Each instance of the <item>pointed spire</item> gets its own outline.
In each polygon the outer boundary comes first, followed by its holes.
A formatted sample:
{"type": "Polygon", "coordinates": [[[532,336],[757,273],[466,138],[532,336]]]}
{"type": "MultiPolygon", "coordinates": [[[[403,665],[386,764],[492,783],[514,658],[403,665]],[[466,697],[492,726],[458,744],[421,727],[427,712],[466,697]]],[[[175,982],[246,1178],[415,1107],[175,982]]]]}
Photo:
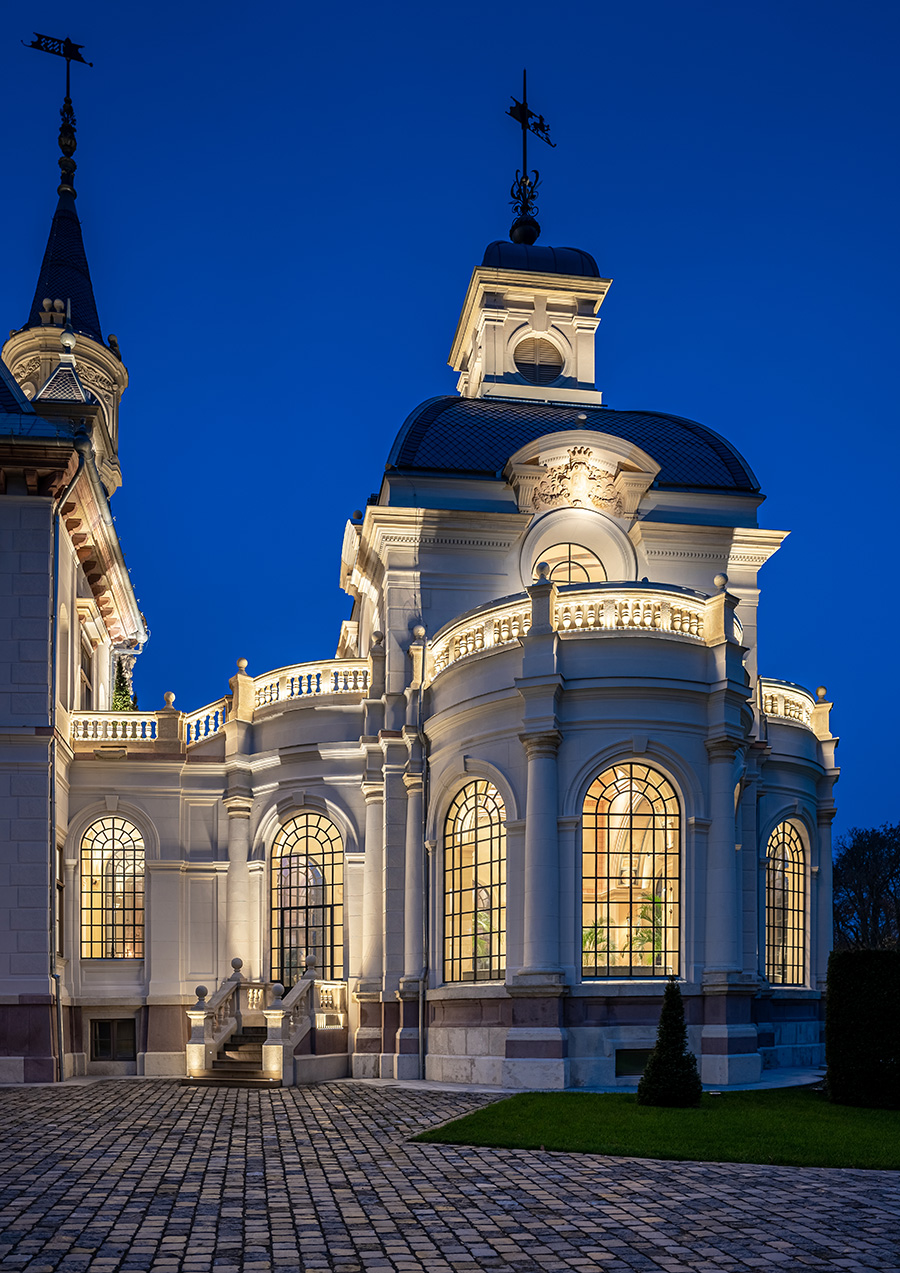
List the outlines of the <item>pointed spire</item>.
{"type": "Polygon", "coordinates": [[[71,99],[67,94],[60,112],[61,122],[59,137],[61,182],[58,187],[59,201],[54,215],[37,285],[26,327],[57,325],[63,299],[71,302],[71,321],[75,330],[101,343],[103,339],[79,220],[75,207],[74,177],[76,166],[73,156],[76,148],[75,119],[71,99]]]}

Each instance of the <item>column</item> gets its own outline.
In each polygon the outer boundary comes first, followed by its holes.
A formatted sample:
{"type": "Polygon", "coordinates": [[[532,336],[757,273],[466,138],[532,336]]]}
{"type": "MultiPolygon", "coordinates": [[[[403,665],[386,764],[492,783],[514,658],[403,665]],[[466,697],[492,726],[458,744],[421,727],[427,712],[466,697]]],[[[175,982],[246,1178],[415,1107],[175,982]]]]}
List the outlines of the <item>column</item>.
{"type": "Polygon", "coordinates": [[[359,989],[363,991],[381,991],[383,971],[383,801],[383,783],[363,783],[363,792],[366,803],[362,956],[359,989]]]}
{"type": "Polygon", "coordinates": [[[818,872],[811,876],[811,890],[815,888],[816,916],[816,933],[810,932],[810,943],[814,950],[811,972],[810,985],[824,991],[826,987],[828,958],[833,946],[833,869],[832,824],[837,812],[832,804],[819,806],[817,814],[818,872]]]}
{"type": "Polygon", "coordinates": [[[708,755],[710,829],[708,838],[707,861],[704,970],[735,971],[741,967],[738,952],[738,936],[740,929],[735,851],[734,760],[741,749],[739,743],[731,739],[719,739],[706,743],[708,755]]]}
{"type": "Polygon", "coordinates": [[[250,920],[251,916],[249,862],[250,828],[250,804],[240,799],[230,798],[225,801],[228,817],[228,868],[226,880],[226,960],[228,964],[236,957],[243,959],[247,975],[251,978],[259,972],[253,965],[254,953],[251,948],[250,920]]]}
{"type": "Polygon", "coordinates": [[[520,736],[527,758],[527,783],[524,867],[524,975],[545,974],[557,981],[559,974],[559,877],[557,753],[560,741],[560,733],[556,730],[520,736]]]}

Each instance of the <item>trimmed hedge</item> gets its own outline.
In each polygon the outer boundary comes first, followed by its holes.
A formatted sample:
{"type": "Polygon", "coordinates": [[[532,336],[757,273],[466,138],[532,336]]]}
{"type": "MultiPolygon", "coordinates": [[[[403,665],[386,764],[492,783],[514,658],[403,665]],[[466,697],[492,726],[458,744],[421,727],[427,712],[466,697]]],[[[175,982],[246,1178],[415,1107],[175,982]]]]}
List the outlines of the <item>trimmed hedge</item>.
{"type": "Polygon", "coordinates": [[[891,950],[834,951],[829,959],[826,1007],[827,1094],[830,1100],[837,1103],[882,1108],[900,1108],[900,951],[891,950]]]}

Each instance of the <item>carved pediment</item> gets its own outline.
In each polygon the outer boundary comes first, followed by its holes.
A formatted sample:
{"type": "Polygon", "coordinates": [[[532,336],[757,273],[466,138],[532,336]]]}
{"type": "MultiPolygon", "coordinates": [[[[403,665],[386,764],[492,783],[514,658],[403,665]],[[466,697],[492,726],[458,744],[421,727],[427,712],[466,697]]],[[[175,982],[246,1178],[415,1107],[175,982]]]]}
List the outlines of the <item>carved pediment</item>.
{"type": "Polygon", "coordinates": [[[538,512],[557,507],[592,508],[617,516],[623,515],[623,504],[612,473],[594,463],[593,450],[589,447],[572,447],[565,462],[547,466],[544,475],[540,478],[532,495],[532,507],[538,512]]]}

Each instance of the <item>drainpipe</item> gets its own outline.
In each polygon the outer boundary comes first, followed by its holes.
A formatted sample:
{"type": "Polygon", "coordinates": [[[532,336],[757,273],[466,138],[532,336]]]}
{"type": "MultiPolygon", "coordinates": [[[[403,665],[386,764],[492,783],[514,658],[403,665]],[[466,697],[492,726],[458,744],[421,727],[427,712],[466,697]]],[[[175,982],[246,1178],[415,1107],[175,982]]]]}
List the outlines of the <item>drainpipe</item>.
{"type": "Polygon", "coordinates": [[[53,513],[53,543],[50,567],[52,603],[49,681],[50,685],[50,750],[48,758],[49,796],[48,830],[49,884],[48,928],[49,932],[49,974],[55,985],[55,1000],[57,1035],[57,1080],[62,1082],[64,1078],[64,1035],[61,996],[61,979],[57,964],[55,913],[58,893],[56,885],[57,858],[56,845],[57,761],[58,610],[59,588],[59,524],[61,510],[84,469],[86,457],[90,451],[90,439],[82,419],[74,438],[74,445],[78,454],[78,463],[75,473],[57,499],[53,513]]]}
{"type": "Polygon", "coordinates": [[[422,914],[423,934],[423,965],[419,983],[418,1006],[418,1023],[419,1079],[424,1080],[426,1076],[425,1066],[426,1046],[426,987],[429,974],[429,901],[430,890],[429,875],[429,855],[426,845],[428,818],[429,772],[428,741],[422,728],[423,714],[423,701],[427,644],[423,652],[417,703],[417,729],[423,741],[422,841],[423,867],[422,876],[423,898],[422,914]]]}

